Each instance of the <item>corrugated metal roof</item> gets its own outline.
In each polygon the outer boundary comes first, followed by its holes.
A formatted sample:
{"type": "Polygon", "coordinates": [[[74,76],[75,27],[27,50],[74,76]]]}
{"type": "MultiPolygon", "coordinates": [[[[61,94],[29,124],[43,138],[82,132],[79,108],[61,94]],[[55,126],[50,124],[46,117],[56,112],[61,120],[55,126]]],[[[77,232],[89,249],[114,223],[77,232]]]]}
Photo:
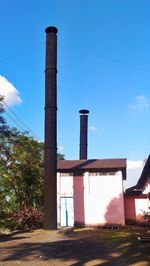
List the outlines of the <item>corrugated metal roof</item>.
{"type": "Polygon", "coordinates": [[[60,172],[64,172],[64,171],[68,172],[83,171],[94,171],[116,171],[121,170],[123,173],[123,178],[126,179],[126,159],[122,158],[124,159],[100,159],[82,160],[66,160],[58,161],[57,166],[57,170],[60,172]]]}

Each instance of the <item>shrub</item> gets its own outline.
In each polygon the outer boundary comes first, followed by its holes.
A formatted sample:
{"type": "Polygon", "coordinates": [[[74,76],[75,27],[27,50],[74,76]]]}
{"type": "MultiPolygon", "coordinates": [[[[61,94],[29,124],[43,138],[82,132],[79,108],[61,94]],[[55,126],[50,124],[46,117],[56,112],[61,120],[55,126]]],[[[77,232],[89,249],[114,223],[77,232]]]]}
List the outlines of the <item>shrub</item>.
{"type": "Polygon", "coordinates": [[[9,220],[9,229],[13,231],[16,230],[27,230],[41,228],[43,227],[43,213],[39,212],[37,209],[33,208],[31,209],[23,209],[18,212],[11,214],[9,220]]]}

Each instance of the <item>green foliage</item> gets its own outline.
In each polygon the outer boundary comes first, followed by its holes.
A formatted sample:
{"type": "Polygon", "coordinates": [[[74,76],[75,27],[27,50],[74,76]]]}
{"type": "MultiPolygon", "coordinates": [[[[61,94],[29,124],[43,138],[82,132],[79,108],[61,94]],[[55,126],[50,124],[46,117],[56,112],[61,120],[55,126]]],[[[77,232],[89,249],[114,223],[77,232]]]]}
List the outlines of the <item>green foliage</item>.
{"type": "MultiPolygon", "coordinates": [[[[44,171],[43,167],[44,149],[44,144],[39,142],[31,137],[29,136],[27,132],[20,132],[14,128],[10,128],[6,123],[3,117],[4,110],[2,102],[3,98],[0,96],[0,157],[0,215],[1,217],[11,212],[15,212],[22,209],[27,208],[38,208],[39,210],[43,210],[43,193],[44,195],[43,187],[44,171]]],[[[64,159],[64,155],[58,153],[58,159],[60,160],[64,159]]]]}
{"type": "Polygon", "coordinates": [[[6,123],[3,117],[4,110],[3,105],[3,97],[0,97],[0,157],[0,216],[3,217],[10,212],[16,211],[24,207],[33,207],[33,206],[42,208],[43,192],[43,144],[36,141],[30,137],[28,135],[26,132],[22,133],[14,128],[10,128],[6,123]]]}
{"type": "Polygon", "coordinates": [[[64,154],[58,153],[57,154],[57,160],[64,160],[64,154]]]}
{"type": "Polygon", "coordinates": [[[43,192],[43,144],[36,141],[24,133],[17,132],[17,131],[12,129],[12,133],[11,136],[3,138],[3,147],[0,155],[1,183],[1,187],[5,190],[1,193],[6,199],[6,195],[10,197],[9,203],[10,203],[11,210],[15,210],[17,207],[21,209],[25,207],[33,207],[33,206],[38,208],[42,206],[43,192]]]}

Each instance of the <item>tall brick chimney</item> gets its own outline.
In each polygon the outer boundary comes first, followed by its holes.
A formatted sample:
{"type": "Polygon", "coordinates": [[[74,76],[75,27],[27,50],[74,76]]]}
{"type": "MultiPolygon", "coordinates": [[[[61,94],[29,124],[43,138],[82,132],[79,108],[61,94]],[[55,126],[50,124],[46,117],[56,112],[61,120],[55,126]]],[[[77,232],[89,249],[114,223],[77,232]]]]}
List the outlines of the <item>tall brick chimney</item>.
{"type": "Polygon", "coordinates": [[[58,30],[54,27],[49,27],[45,29],[46,35],[46,58],[45,81],[45,153],[44,166],[45,170],[44,185],[44,229],[57,229],[57,34],[58,30]]]}

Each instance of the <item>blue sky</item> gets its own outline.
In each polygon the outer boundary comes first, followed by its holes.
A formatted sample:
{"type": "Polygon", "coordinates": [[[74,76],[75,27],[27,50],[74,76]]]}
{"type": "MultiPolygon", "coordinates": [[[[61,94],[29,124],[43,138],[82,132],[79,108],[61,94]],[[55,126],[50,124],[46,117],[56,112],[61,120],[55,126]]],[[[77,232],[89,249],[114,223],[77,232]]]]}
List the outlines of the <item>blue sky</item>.
{"type": "MultiPolygon", "coordinates": [[[[89,122],[88,158],[117,158],[124,157],[136,161],[146,159],[149,153],[150,111],[150,39],[149,29],[150,25],[150,1],[126,0],[57,0],[53,1],[47,0],[29,0],[23,1],[13,0],[0,1],[1,14],[0,19],[0,34],[1,38],[0,47],[0,92],[10,90],[8,103],[12,109],[40,140],[43,140],[44,118],[44,94],[45,46],[45,27],[53,25],[58,28],[58,145],[60,152],[64,153],[66,159],[78,159],[79,153],[79,109],[90,109],[89,122]],[[16,99],[15,89],[19,92],[20,98],[16,99]],[[7,79],[7,86],[3,78],[7,79]],[[13,89],[9,88],[12,83],[13,89]]],[[[14,123],[9,118],[10,124],[14,123]]]]}

